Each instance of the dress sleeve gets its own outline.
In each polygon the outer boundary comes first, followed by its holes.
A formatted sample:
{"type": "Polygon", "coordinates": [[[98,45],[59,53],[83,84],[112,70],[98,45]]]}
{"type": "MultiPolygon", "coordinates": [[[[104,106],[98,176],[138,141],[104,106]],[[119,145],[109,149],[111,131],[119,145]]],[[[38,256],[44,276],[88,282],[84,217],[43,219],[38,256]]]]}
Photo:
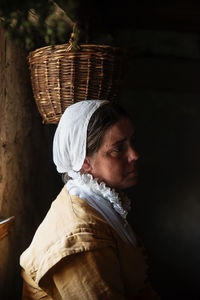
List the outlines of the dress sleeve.
{"type": "MultiPolygon", "coordinates": [[[[56,291],[55,294],[59,294],[61,299],[76,299],[87,300],[108,299],[123,300],[125,299],[122,278],[121,278],[119,262],[116,254],[114,248],[110,247],[75,254],[69,258],[63,259],[53,270],[52,277],[56,291]]],[[[51,296],[54,300],[54,295],[51,296]]]]}

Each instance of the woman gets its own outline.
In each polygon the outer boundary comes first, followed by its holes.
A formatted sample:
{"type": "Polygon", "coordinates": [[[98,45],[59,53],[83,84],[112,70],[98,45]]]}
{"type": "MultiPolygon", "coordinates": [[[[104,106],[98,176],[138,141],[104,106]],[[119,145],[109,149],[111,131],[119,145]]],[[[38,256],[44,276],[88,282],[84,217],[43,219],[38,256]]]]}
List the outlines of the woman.
{"type": "Polygon", "coordinates": [[[32,242],[28,249],[22,255],[20,261],[23,269],[22,274],[24,280],[23,299],[79,299],[83,300],[94,299],[160,299],[147,282],[147,268],[142,249],[138,245],[137,239],[126,218],[130,205],[130,201],[125,195],[123,190],[132,186],[137,183],[137,173],[136,164],[139,157],[134,147],[134,126],[126,112],[119,107],[107,101],[99,100],[88,100],[74,104],[67,108],[61,118],[55,133],[53,145],[53,154],[54,162],[59,173],[63,174],[65,184],[61,192],[52,204],[48,213],[36,232],[32,242]]]}

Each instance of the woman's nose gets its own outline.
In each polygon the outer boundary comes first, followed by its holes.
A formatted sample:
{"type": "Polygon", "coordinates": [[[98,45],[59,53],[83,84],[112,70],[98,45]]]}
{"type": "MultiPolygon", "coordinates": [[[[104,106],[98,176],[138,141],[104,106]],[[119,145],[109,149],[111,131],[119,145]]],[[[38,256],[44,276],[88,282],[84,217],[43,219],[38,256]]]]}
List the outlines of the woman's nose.
{"type": "Polygon", "coordinates": [[[129,162],[138,160],[139,159],[139,155],[133,146],[129,146],[128,157],[129,162]]]}

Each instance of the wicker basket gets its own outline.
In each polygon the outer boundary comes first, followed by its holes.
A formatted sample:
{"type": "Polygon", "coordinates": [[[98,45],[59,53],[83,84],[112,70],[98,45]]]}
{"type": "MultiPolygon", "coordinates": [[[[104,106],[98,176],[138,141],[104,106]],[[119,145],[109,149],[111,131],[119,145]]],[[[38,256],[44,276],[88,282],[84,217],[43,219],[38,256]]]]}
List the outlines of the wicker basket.
{"type": "Polygon", "coordinates": [[[66,107],[78,101],[90,99],[106,99],[110,101],[116,101],[118,97],[122,80],[124,56],[124,51],[120,48],[103,45],[80,45],[78,51],[68,51],[68,44],[61,44],[63,45],[49,46],[38,49],[30,53],[28,57],[33,93],[38,109],[43,119],[43,123],[56,124],[59,120],[66,107]]]}

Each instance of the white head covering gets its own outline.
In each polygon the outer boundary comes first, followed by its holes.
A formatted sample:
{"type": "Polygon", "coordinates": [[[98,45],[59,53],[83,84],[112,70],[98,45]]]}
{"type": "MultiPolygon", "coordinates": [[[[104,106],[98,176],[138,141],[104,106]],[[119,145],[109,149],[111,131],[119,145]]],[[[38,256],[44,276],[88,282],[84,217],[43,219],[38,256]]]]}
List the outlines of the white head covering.
{"type": "Polygon", "coordinates": [[[86,154],[86,149],[87,129],[89,121],[94,112],[102,105],[110,102],[106,100],[84,100],[71,105],[66,109],[61,117],[57,128],[54,136],[53,145],[53,160],[56,166],[59,173],[67,173],[72,170],[75,171],[79,171],[83,164],[86,154]]]}

